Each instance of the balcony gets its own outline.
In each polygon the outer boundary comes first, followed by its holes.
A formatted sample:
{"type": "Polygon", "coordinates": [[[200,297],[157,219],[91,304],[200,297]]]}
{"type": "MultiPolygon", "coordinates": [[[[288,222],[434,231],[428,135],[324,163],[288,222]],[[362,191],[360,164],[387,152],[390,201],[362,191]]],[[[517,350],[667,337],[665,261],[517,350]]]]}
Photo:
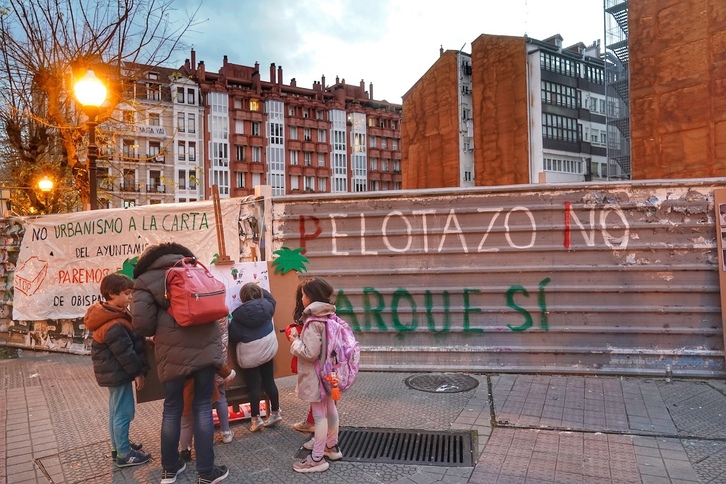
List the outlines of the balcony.
{"type": "Polygon", "coordinates": [[[287,169],[290,175],[301,175],[303,171],[302,167],[299,165],[289,165],[287,169]]]}
{"type": "Polygon", "coordinates": [[[249,171],[252,173],[265,173],[266,169],[265,168],[265,164],[261,162],[251,162],[249,166],[249,171]]]}
{"type": "Polygon", "coordinates": [[[397,160],[401,160],[402,158],[402,153],[399,151],[393,151],[392,154],[392,159],[397,160]]]}
{"type": "Polygon", "coordinates": [[[150,193],[164,193],[166,192],[165,187],[165,185],[159,184],[153,184],[148,186],[147,187],[147,192],[150,193]]]}
{"type": "Polygon", "coordinates": [[[287,147],[289,150],[293,150],[298,151],[302,149],[302,143],[300,140],[294,139],[288,139],[287,142],[287,147]]]}
{"type": "Polygon", "coordinates": [[[328,178],[332,176],[331,169],[327,167],[316,167],[315,170],[315,176],[319,177],[320,178],[328,178]]]}
{"type": "Polygon", "coordinates": [[[305,151],[311,152],[315,151],[315,143],[309,140],[306,140],[306,141],[302,143],[302,150],[305,151]]]}
{"type": "Polygon", "coordinates": [[[248,140],[248,136],[244,134],[234,133],[231,136],[231,141],[233,144],[242,145],[248,145],[249,141],[248,140]]]}
{"type": "Polygon", "coordinates": [[[147,157],[149,162],[155,163],[159,163],[164,164],[165,162],[165,155],[159,154],[148,154],[147,157]]]}
{"type": "Polygon", "coordinates": [[[318,142],[316,145],[316,149],[315,151],[319,153],[328,153],[330,150],[330,146],[328,143],[322,142],[318,142]]]}
{"type": "Polygon", "coordinates": [[[265,140],[260,136],[251,136],[250,139],[250,145],[253,146],[258,147],[264,146],[265,142],[265,140]]]}
{"type": "Polygon", "coordinates": [[[139,186],[134,182],[123,182],[125,183],[121,183],[119,187],[119,191],[126,192],[139,192],[139,186]]]}
{"type": "Polygon", "coordinates": [[[368,157],[371,158],[380,158],[380,150],[377,148],[369,148],[368,153],[368,157]]]}

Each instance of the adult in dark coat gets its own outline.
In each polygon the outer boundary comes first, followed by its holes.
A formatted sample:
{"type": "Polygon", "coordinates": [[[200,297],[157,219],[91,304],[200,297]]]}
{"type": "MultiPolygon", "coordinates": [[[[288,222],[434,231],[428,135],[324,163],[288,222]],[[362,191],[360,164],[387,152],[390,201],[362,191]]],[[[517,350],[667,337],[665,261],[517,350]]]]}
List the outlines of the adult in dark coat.
{"type": "Polygon", "coordinates": [[[209,324],[181,327],[168,312],[169,303],[165,298],[165,272],[183,257],[195,257],[191,251],[180,244],[172,242],[149,246],[141,255],[134,270],[135,283],[132,309],[134,329],[144,336],[153,336],[159,379],[163,385],[165,395],[161,431],[162,479],[169,482],[185,469],[185,462],[180,457],[178,446],[180,438],[184,383],[187,378],[194,379],[194,399],[192,405],[194,417],[194,440],[197,470],[202,478],[210,481],[228,475],[228,469],[224,466],[215,466],[213,445],[214,431],[212,412],[212,398],[215,371],[224,365],[221,326],[215,321],[209,324]]]}

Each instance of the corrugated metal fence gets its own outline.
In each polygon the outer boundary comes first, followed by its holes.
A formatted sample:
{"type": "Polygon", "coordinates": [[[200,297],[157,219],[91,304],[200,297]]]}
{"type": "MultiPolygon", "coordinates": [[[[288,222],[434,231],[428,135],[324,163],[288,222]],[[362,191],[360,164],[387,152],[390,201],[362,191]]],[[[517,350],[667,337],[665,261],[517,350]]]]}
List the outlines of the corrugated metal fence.
{"type": "Polygon", "coordinates": [[[363,349],[362,364],[368,370],[423,371],[488,371],[664,375],[669,367],[676,376],[712,376],[725,374],[713,198],[713,189],[726,187],[725,179],[613,184],[544,185],[455,190],[438,190],[283,197],[273,198],[273,249],[304,247],[311,275],[326,278],[336,287],[338,312],[358,330],[363,349]]]}

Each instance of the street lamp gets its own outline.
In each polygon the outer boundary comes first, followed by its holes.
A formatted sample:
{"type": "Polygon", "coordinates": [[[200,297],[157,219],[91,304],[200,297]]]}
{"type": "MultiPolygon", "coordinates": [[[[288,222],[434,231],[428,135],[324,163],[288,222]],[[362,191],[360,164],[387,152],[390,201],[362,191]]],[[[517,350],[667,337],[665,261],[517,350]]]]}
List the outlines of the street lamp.
{"type": "MultiPolygon", "coordinates": [[[[32,190],[35,188],[31,187],[9,186],[4,184],[5,182],[0,181],[0,216],[4,217],[7,215],[5,211],[11,209],[10,203],[12,199],[10,193],[11,190],[32,190]]],[[[37,188],[44,193],[45,199],[45,208],[47,214],[48,212],[48,195],[53,189],[54,184],[52,180],[45,175],[38,183],[37,188]]]]}
{"type": "Polygon", "coordinates": [[[95,131],[97,124],[97,117],[100,107],[105,100],[107,93],[107,89],[103,84],[95,75],[93,71],[89,69],[84,77],[77,82],[74,87],[74,92],[77,99],[82,106],[84,111],[88,118],[86,122],[89,134],[88,151],[89,183],[90,210],[98,209],[97,192],[97,171],[96,162],[98,155],[98,147],[96,146],[95,131]]]}

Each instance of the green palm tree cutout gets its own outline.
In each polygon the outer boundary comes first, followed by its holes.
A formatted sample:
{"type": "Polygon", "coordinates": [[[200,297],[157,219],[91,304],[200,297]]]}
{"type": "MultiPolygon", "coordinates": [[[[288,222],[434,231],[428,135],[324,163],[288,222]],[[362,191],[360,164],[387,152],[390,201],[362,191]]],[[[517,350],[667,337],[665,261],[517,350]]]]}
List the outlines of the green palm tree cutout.
{"type": "Polygon", "coordinates": [[[306,264],[310,263],[308,259],[302,253],[303,248],[301,247],[295,249],[291,249],[287,247],[282,247],[282,248],[273,252],[273,254],[277,255],[277,258],[273,260],[272,264],[275,269],[274,272],[276,274],[282,272],[283,275],[290,271],[303,272],[307,272],[306,264]]]}
{"type": "Polygon", "coordinates": [[[140,256],[136,256],[135,258],[129,259],[124,260],[122,267],[117,273],[123,274],[133,279],[133,272],[140,256]]]}

